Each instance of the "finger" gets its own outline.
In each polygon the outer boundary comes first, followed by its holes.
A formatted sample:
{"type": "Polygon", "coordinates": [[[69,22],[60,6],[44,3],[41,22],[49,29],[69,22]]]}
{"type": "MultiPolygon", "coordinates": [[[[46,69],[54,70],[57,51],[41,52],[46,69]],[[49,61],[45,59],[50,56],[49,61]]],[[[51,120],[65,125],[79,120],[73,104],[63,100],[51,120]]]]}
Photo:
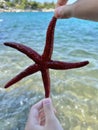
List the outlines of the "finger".
{"type": "Polygon", "coordinates": [[[39,122],[41,126],[44,126],[45,124],[45,115],[43,107],[41,110],[40,108],[39,115],[39,122]]]}
{"type": "Polygon", "coordinates": [[[32,106],[30,111],[28,120],[32,122],[31,123],[35,125],[38,124],[39,124],[39,110],[42,108],[43,104],[42,100],[36,104],[33,106],[32,106]]]}
{"type": "Polygon", "coordinates": [[[58,0],[57,3],[56,7],[58,7],[66,4],[68,0],[58,0]]]}
{"type": "Polygon", "coordinates": [[[52,99],[48,98],[44,100],[43,101],[43,107],[45,115],[45,123],[46,125],[48,121],[53,121],[51,120],[55,117],[54,112],[54,111],[51,100],[52,99]]]}
{"type": "Polygon", "coordinates": [[[68,18],[72,16],[72,15],[74,4],[69,4],[71,5],[64,5],[60,7],[57,7],[55,10],[55,17],[58,18],[68,18]]]}
{"type": "Polygon", "coordinates": [[[34,108],[38,110],[40,110],[43,106],[43,100],[40,101],[34,105],[33,105],[31,109],[34,108]]]}
{"type": "MultiPolygon", "coordinates": [[[[45,124],[45,113],[43,107],[41,110],[40,108],[39,115],[39,119],[40,125],[44,126],[45,124]]],[[[56,113],[56,109],[53,108],[53,112],[56,113]]]]}

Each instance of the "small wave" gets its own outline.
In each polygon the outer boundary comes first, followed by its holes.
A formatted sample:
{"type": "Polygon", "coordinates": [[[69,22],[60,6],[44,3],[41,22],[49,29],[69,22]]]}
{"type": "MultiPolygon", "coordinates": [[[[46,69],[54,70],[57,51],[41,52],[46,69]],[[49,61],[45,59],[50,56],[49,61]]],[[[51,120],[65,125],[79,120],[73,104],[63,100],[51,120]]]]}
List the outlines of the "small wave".
{"type": "Polygon", "coordinates": [[[87,50],[76,49],[76,50],[69,51],[71,52],[68,54],[75,56],[82,56],[80,55],[85,56],[87,56],[85,57],[93,55],[92,53],[87,51],[87,50]]]}

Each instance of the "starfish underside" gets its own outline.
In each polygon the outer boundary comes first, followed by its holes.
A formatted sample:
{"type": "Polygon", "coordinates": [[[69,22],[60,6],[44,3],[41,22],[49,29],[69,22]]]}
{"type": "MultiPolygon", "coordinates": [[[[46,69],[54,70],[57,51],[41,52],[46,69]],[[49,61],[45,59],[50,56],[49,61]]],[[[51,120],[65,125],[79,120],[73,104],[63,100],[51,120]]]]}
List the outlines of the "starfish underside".
{"type": "Polygon", "coordinates": [[[53,51],[54,35],[54,31],[57,19],[54,17],[53,16],[52,20],[51,20],[47,30],[46,41],[46,42],[43,54],[41,55],[39,54],[35,51],[29,47],[26,46],[18,43],[10,42],[5,42],[4,45],[9,46],[16,49],[21,52],[28,56],[31,59],[36,63],[28,67],[23,71],[17,75],[12,79],[5,85],[5,88],[7,88],[12,85],[19,81],[25,77],[35,73],[39,71],[41,71],[41,73],[43,81],[45,92],[45,96],[46,98],[49,97],[50,93],[50,81],[49,68],[52,69],[63,70],[77,68],[82,67],[88,64],[90,62],[86,61],[75,63],[70,63],[59,61],[57,61],[51,60],[52,55],[53,51]]]}

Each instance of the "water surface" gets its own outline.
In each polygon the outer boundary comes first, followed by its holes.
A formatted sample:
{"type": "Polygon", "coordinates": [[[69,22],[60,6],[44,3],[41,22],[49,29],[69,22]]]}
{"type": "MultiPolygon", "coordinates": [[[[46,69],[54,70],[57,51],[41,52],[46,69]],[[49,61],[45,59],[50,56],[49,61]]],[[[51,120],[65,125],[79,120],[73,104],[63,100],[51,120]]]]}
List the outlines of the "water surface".
{"type": "MultiPolygon", "coordinates": [[[[64,130],[98,130],[98,23],[94,22],[74,19],[69,19],[67,20],[58,20],[57,23],[55,32],[54,49],[52,59],[65,61],[70,62],[76,62],[85,60],[89,60],[90,64],[82,68],[64,71],[50,70],[51,80],[51,95],[54,105],[57,110],[57,115],[60,121],[63,126],[64,130]]],[[[44,47],[47,27],[54,13],[45,13],[39,12],[31,13],[0,13],[0,130],[24,130],[25,123],[27,119],[28,112],[32,104],[34,104],[44,97],[44,90],[41,77],[40,72],[30,76],[22,80],[10,88],[6,90],[3,88],[6,82],[10,80],[14,76],[23,70],[28,66],[35,63],[29,59],[23,54],[19,52],[14,49],[4,46],[3,43],[7,41],[11,41],[21,43],[30,47],[42,54],[44,47]]]]}

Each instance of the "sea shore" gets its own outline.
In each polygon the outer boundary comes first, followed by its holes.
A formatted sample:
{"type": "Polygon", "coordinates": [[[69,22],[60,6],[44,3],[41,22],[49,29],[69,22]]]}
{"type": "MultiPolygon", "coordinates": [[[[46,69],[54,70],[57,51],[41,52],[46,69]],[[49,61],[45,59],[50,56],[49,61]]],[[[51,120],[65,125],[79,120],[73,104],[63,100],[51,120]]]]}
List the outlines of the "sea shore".
{"type": "Polygon", "coordinates": [[[53,12],[55,10],[51,8],[52,9],[44,9],[46,8],[42,9],[31,10],[29,9],[25,10],[21,9],[9,8],[7,8],[3,9],[5,8],[0,8],[0,12],[53,12]]]}

